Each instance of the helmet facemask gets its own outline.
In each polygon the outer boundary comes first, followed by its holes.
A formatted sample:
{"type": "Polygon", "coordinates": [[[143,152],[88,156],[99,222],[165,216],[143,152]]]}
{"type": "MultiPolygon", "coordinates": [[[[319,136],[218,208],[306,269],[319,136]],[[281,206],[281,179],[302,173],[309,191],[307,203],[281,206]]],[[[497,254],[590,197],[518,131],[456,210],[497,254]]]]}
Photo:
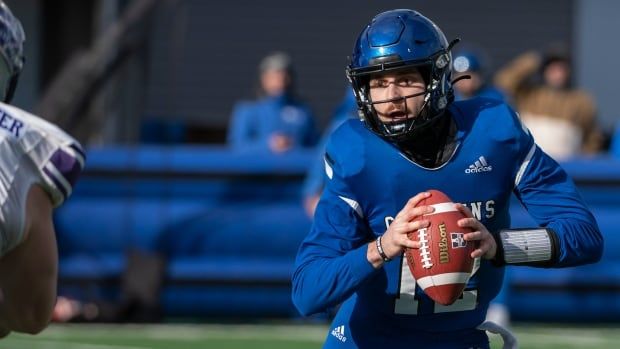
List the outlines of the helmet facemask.
{"type": "Polygon", "coordinates": [[[352,85],[358,104],[360,117],[373,132],[386,139],[393,142],[398,142],[408,139],[417,132],[433,124],[435,120],[442,116],[445,110],[454,98],[451,82],[450,53],[451,44],[447,49],[438,52],[427,60],[423,61],[404,62],[397,57],[391,57],[391,61],[384,58],[381,63],[361,69],[347,68],[347,75],[352,85]],[[370,96],[369,82],[372,74],[387,72],[399,72],[417,69],[424,80],[426,87],[424,92],[407,95],[385,100],[373,101],[370,96]],[[409,114],[407,107],[406,99],[415,97],[424,94],[424,102],[417,115],[401,120],[390,122],[385,122],[380,119],[375,109],[375,105],[402,100],[405,106],[405,113],[409,114]]]}
{"type": "Polygon", "coordinates": [[[441,29],[430,20],[414,10],[399,9],[384,12],[374,17],[368,25],[361,31],[353,48],[350,64],[346,67],[346,73],[354,91],[358,104],[360,117],[371,131],[388,140],[398,142],[409,139],[421,129],[427,129],[441,117],[454,98],[451,81],[451,49],[458,39],[448,43],[441,29]],[[370,101],[368,83],[371,74],[382,73],[416,68],[426,80],[426,90],[424,96],[424,104],[419,113],[409,119],[393,123],[384,123],[378,117],[374,107],[379,101],[370,101]]]}

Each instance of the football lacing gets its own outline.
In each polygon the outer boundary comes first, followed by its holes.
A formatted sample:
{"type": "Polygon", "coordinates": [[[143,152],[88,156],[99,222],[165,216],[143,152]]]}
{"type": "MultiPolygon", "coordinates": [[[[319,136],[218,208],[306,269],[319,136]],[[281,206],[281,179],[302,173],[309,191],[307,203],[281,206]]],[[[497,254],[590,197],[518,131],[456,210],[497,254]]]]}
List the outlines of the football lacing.
{"type": "Polygon", "coordinates": [[[426,238],[426,228],[418,229],[418,237],[420,244],[419,252],[421,257],[421,263],[423,268],[428,269],[433,266],[430,256],[430,252],[428,244],[428,240],[426,238]]]}

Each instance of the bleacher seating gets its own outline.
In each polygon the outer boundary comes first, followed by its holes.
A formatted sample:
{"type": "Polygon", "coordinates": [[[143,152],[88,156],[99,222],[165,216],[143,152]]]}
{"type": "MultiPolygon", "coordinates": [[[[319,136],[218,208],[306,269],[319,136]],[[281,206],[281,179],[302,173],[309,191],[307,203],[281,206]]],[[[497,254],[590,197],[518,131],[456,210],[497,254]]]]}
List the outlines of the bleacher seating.
{"type": "Polygon", "coordinates": [[[166,282],[162,297],[166,314],[177,316],[209,315],[218,316],[233,315],[294,316],[295,311],[290,298],[290,277],[296,248],[308,231],[310,223],[301,206],[301,184],[308,165],[316,158],[313,151],[302,151],[273,156],[267,153],[230,152],[226,149],[214,147],[173,147],[143,146],[132,148],[90,149],[87,166],[70,200],[57,211],[55,216],[60,255],[60,292],[83,298],[118,298],[118,285],[129,250],[163,253],[167,261],[166,282]]]}
{"type": "MultiPolygon", "coordinates": [[[[55,213],[60,255],[60,277],[59,292],[89,299],[118,297],[118,285],[125,266],[128,251],[137,250],[164,253],[167,261],[166,277],[161,299],[167,316],[263,316],[297,317],[290,295],[290,278],[297,248],[311,225],[301,205],[301,184],[307,169],[315,159],[314,151],[299,151],[278,155],[266,153],[232,152],[224,148],[204,146],[141,146],[89,149],[86,169],[69,201],[55,213]]],[[[509,306],[516,319],[539,320],[620,320],[620,251],[620,238],[616,231],[616,217],[620,215],[620,163],[608,158],[588,158],[566,162],[564,166],[577,183],[596,216],[606,239],[604,259],[595,265],[559,270],[513,268],[510,284],[509,306]]],[[[531,219],[516,201],[511,208],[514,226],[531,226],[531,219]]]]}

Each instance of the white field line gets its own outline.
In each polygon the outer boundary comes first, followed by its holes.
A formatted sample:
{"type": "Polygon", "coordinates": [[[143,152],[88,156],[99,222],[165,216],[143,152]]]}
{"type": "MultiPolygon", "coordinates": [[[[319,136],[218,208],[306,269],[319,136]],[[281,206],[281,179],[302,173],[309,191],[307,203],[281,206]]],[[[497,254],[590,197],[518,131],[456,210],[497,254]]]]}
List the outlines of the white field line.
{"type": "MultiPolygon", "coordinates": [[[[145,349],[145,347],[141,347],[117,345],[86,344],[84,343],[74,343],[61,341],[39,340],[31,340],[24,338],[12,338],[10,341],[10,348],[15,349],[87,349],[145,349]]],[[[4,348],[1,343],[0,348],[4,348]]]]}
{"type": "Polygon", "coordinates": [[[522,331],[519,333],[519,337],[526,341],[534,343],[548,343],[565,344],[571,346],[582,347],[585,345],[599,345],[609,343],[616,343],[620,339],[620,335],[616,335],[610,338],[609,332],[603,332],[595,330],[558,329],[550,329],[546,330],[542,329],[538,329],[534,331],[522,331]]]}
{"type": "Polygon", "coordinates": [[[322,342],[327,335],[327,326],[299,325],[231,325],[171,324],[160,324],[141,326],[143,325],[112,325],[90,324],[86,325],[72,324],[70,325],[52,325],[38,336],[53,339],[65,339],[69,336],[73,338],[87,338],[91,339],[99,337],[104,338],[112,336],[116,338],[131,338],[140,337],[152,339],[164,339],[180,341],[194,341],[204,339],[254,339],[297,340],[322,342]]]}

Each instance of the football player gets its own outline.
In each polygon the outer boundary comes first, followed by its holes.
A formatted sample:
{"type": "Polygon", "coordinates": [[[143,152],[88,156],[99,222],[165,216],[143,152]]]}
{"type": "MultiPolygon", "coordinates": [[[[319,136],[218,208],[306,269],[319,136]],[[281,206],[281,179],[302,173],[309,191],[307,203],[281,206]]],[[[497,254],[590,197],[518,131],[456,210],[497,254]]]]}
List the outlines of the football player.
{"type": "MultiPolygon", "coordinates": [[[[339,306],[323,348],[489,348],[486,330],[503,331],[483,321],[488,305],[500,289],[505,265],[514,264],[541,267],[565,267],[595,262],[601,258],[603,242],[598,226],[570,179],[559,165],[539,149],[512,109],[499,100],[476,99],[454,102],[451,80],[451,47],[443,33],[432,21],[413,10],[392,10],[378,15],[363,29],[356,42],[346,71],[357,99],[361,120],[346,120],[332,135],[325,154],[327,184],[317,207],[312,228],[300,247],[292,280],[294,304],[304,316],[339,306]],[[438,189],[446,193],[469,218],[459,219],[459,225],[473,229],[464,239],[479,246],[470,256],[481,259],[461,298],[448,307],[436,304],[418,288],[403,257],[405,248],[419,248],[418,243],[408,239],[407,234],[429,225],[423,214],[433,212],[431,207],[417,204],[427,196],[427,189],[438,189]],[[510,230],[509,206],[512,192],[522,202],[540,226],[529,229],[510,230]]],[[[509,347],[515,344],[507,337],[509,347]]]]}
{"type": "Polygon", "coordinates": [[[8,104],[13,94],[24,63],[24,47],[25,35],[21,25],[4,3],[0,0],[0,101],[0,210],[0,338],[14,331],[35,334],[44,329],[49,323],[56,297],[56,291],[58,260],[55,233],[52,220],[52,211],[70,195],[74,184],[84,164],[84,154],[78,142],[57,127],[40,118],[8,104]]]}

